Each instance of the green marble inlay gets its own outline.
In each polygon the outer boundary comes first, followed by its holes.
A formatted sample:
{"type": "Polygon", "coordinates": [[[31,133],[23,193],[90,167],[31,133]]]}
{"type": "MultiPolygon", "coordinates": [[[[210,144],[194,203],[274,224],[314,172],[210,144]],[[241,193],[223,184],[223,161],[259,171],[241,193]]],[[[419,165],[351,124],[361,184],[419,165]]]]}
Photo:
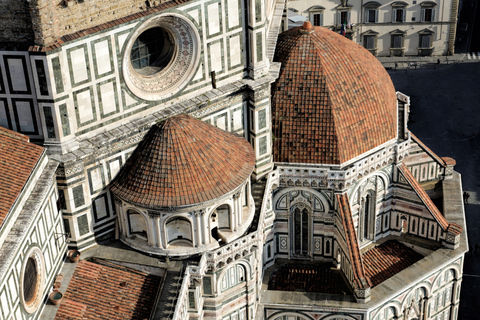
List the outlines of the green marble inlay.
{"type": "Polygon", "coordinates": [[[259,110],[258,113],[259,129],[263,129],[265,128],[267,124],[266,123],[266,109],[261,109],[263,110],[259,110]]]}
{"type": "Polygon", "coordinates": [[[64,88],[62,74],[60,62],[59,57],[56,57],[52,58],[52,66],[55,82],[56,90],[57,94],[63,93],[64,92],[64,88]]]}
{"type": "Polygon", "coordinates": [[[56,138],[55,131],[54,123],[52,114],[52,110],[51,107],[43,107],[44,112],[45,120],[47,135],[48,138],[54,139],[56,138]]]}
{"type": "Polygon", "coordinates": [[[267,138],[268,137],[264,136],[259,139],[259,154],[262,155],[266,154],[267,152],[267,138]]]}
{"type": "Polygon", "coordinates": [[[63,136],[68,136],[70,133],[70,128],[68,114],[67,109],[67,105],[65,104],[63,104],[59,106],[59,109],[62,127],[63,136]]]}
{"type": "Polygon", "coordinates": [[[77,218],[78,227],[80,236],[82,236],[88,233],[89,231],[89,227],[87,215],[86,214],[77,218]]]}
{"type": "Polygon", "coordinates": [[[84,193],[83,189],[83,185],[78,185],[72,189],[73,196],[75,208],[77,208],[85,204],[84,193]]]}
{"type": "Polygon", "coordinates": [[[262,34],[260,31],[256,36],[256,40],[257,62],[261,62],[263,59],[263,47],[262,34]]]}

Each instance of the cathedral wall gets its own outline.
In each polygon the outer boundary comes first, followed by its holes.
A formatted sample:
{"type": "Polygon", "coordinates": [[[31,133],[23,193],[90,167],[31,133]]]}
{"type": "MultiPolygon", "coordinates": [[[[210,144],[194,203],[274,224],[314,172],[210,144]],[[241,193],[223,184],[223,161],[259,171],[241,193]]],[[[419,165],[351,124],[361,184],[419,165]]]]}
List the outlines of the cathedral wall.
{"type": "Polygon", "coordinates": [[[0,252],[3,264],[0,269],[0,319],[25,319],[30,316],[34,319],[38,319],[44,306],[45,298],[51,291],[55,276],[59,273],[65,256],[66,240],[61,213],[57,208],[57,198],[56,189],[52,179],[54,172],[51,170],[42,176],[40,184],[31,194],[42,197],[37,202],[27,201],[16,223],[15,227],[9,235],[8,240],[4,243],[0,252]],[[22,303],[24,299],[23,278],[33,271],[25,272],[27,262],[30,258],[35,259],[37,266],[36,272],[38,276],[39,290],[37,301],[38,307],[34,308],[28,312],[22,303]],[[38,188],[44,189],[39,194],[38,188]],[[7,251],[8,256],[4,256],[7,251]],[[50,179],[50,183],[46,182],[50,179]]]}
{"type": "MultiPolygon", "coordinates": [[[[195,1],[160,13],[180,16],[184,28],[190,28],[192,34],[184,39],[179,34],[178,43],[186,43],[185,62],[192,68],[190,78],[183,79],[172,91],[159,97],[152,97],[132,92],[132,86],[127,84],[130,74],[126,70],[130,63],[126,57],[125,46],[129,47],[145,23],[151,16],[141,18],[67,42],[60,47],[47,53],[0,52],[0,125],[29,135],[33,138],[44,138],[48,146],[65,145],[78,138],[91,137],[136,119],[189,99],[196,98],[198,104],[208,105],[223,92],[218,91],[211,95],[212,87],[211,71],[215,71],[215,85],[219,87],[227,83],[242,79],[245,66],[243,19],[241,4],[238,0],[223,1],[195,1]]],[[[93,5],[89,2],[75,3],[69,8],[96,7],[104,16],[106,11],[96,6],[103,1],[95,1],[93,5]]],[[[110,7],[127,6],[127,1],[113,4],[106,2],[102,3],[110,7]]],[[[69,147],[62,146],[62,152],[79,146],[75,143],[69,147]]],[[[236,119],[234,126],[241,127],[236,119]]],[[[165,81],[175,82],[173,78],[165,81]]],[[[184,72],[180,70],[174,74],[184,72]]]]}

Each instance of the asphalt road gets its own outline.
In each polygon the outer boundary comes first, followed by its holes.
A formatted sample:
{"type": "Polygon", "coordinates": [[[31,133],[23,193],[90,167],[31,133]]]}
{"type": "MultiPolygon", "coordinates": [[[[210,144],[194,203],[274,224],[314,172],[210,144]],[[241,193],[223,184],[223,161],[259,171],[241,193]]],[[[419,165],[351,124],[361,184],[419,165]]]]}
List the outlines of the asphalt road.
{"type": "Polygon", "coordinates": [[[457,162],[455,169],[462,174],[463,189],[470,193],[469,204],[465,205],[470,252],[466,255],[462,286],[460,308],[458,319],[465,320],[475,320],[480,319],[477,309],[480,302],[480,249],[475,251],[475,244],[480,245],[480,101],[480,63],[463,63],[437,66],[433,68],[412,70],[389,71],[396,90],[411,96],[411,112],[408,126],[411,131],[439,156],[448,156],[454,158],[457,162]]]}

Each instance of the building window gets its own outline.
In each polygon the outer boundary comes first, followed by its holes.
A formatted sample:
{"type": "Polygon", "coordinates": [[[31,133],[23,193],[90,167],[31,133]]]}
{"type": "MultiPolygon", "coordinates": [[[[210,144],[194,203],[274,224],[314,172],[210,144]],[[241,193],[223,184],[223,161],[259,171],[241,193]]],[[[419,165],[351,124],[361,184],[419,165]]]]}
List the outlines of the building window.
{"type": "Polygon", "coordinates": [[[421,8],[421,22],[434,22],[435,20],[435,8],[437,4],[435,2],[429,1],[425,1],[420,4],[421,8]]]}
{"type": "Polygon", "coordinates": [[[432,55],[433,49],[433,36],[434,32],[430,30],[426,29],[420,31],[419,34],[418,54],[421,56],[428,56],[432,55]]]}
{"type": "Polygon", "coordinates": [[[309,15],[309,19],[313,26],[323,26],[323,16],[324,10],[325,8],[321,6],[313,6],[308,9],[309,15]]]}
{"type": "Polygon", "coordinates": [[[401,35],[393,34],[391,37],[391,48],[397,49],[402,48],[403,48],[403,36],[401,35]]]}
{"type": "Polygon", "coordinates": [[[293,251],[295,255],[303,256],[308,255],[309,251],[309,230],[308,211],[305,207],[302,211],[298,206],[293,213],[293,231],[294,235],[293,237],[294,241],[293,246],[293,251]]]}
{"type": "Polygon", "coordinates": [[[162,27],[156,27],[144,31],[134,42],[131,49],[131,62],[134,69],[141,74],[146,75],[154,74],[164,69],[170,62],[174,54],[175,50],[174,42],[168,32],[166,32],[162,27]]]}
{"type": "Polygon", "coordinates": [[[350,10],[341,10],[337,11],[337,25],[346,24],[346,25],[349,24],[350,18],[350,10]]]}
{"type": "Polygon", "coordinates": [[[421,34],[420,37],[420,43],[419,47],[422,48],[430,48],[431,46],[431,35],[429,34],[421,34]]]}
{"type": "Polygon", "coordinates": [[[360,223],[360,241],[373,240],[375,232],[374,227],[375,229],[375,201],[373,196],[370,192],[362,199],[361,203],[360,214],[361,218],[360,223]]]}
{"type": "Polygon", "coordinates": [[[129,226],[129,230],[130,236],[134,236],[145,241],[148,241],[147,224],[147,223],[145,219],[141,214],[136,212],[132,210],[128,210],[127,213],[128,220],[129,226]]]}
{"type": "Polygon", "coordinates": [[[370,35],[366,35],[365,37],[364,35],[364,47],[369,50],[375,49],[375,36],[370,35]]]}
{"type": "Polygon", "coordinates": [[[42,251],[37,247],[33,247],[26,253],[24,262],[22,268],[20,283],[22,305],[27,313],[31,313],[35,312],[43,301],[43,297],[45,278],[45,260],[42,251]]]}
{"type": "Polygon", "coordinates": [[[392,4],[392,22],[395,23],[401,23],[406,22],[406,9],[408,5],[408,3],[401,1],[397,1],[393,3],[392,4]]]}
{"type": "Polygon", "coordinates": [[[380,3],[371,1],[369,2],[368,2],[364,5],[365,15],[365,23],[374,23],[378,22],[378,8],[380,7],[380,3]]]}
{"type": "Polygon", "coordinates": [[[369,30],[363,34],[362,41],[363,39],[363,46],[368,50],[374,55],[378,54],[377,53],[377,39],[378,33],[371,30],[369,30]]]}
{"type": "Polygon", "coordinates": [[[316,26],[322,26],[323,24],[323,13],[315,13],[311,16],[313,16],[313,25],[316,26]]]}

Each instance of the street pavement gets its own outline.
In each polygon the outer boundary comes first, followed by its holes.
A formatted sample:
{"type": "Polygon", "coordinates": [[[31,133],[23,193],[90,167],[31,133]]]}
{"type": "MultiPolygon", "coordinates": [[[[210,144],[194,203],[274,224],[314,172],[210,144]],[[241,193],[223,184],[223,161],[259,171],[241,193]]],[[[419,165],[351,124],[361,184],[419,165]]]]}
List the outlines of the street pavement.
{"type": "Polygon", "coordinates": [[[480,62],[474,63],[464,63],[442,64],[431,67],[388,70],[397,91],[401,91],[411,97],[411,109],[408,126],[412,132],[439,156],[446,156],[454,158],[457,162],[455,169],[462,174],[463,189],[470,194],[469,202],[465,207],[470,251],[466,256],[464,268],[459,315],[457,319],[466,320],[476,320],[480,318],[476,310],[480,301],[480,183],[479,175],[480,167],[480,83],[480,62]]]}

